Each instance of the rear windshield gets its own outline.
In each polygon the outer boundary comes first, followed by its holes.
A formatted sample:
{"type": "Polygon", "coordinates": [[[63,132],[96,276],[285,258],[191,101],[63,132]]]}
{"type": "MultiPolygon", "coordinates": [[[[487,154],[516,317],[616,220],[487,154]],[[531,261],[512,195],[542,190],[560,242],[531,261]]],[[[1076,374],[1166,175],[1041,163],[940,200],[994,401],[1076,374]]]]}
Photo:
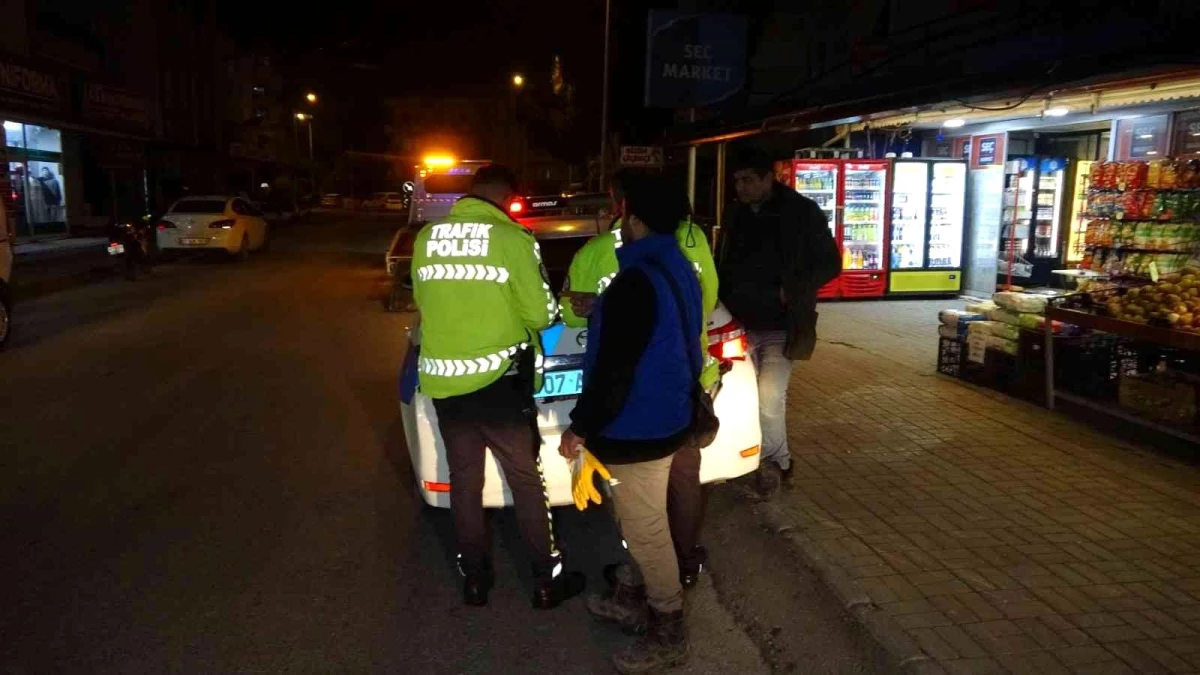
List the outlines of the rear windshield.
{"type": "Polygon", "coordinates": [[[208,214],[223,214],[227,203],[223,200],[207,200],[195,199],[193,200],[183,200],[176,203],[171,210],[172,213],[208,214]]]}
{"type": "Polygon", "coordinates": [[[425,191],[429,194],[467,194],[474,176],[465,175],[433,174],[425,177],[424,182],[425,191]]]}

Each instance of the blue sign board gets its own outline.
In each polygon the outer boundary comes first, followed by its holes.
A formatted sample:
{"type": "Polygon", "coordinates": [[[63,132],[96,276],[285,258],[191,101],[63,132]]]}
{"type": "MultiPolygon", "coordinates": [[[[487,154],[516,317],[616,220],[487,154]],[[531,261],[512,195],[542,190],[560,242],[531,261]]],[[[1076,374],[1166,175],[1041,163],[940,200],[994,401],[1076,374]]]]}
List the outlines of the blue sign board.
{"type": "Polygon", "coordinates": [[[668,11],[651,10],[648,18],[645,102],[647,107],[690,108],[710,106],[724,101],[742,89],[746,78],[747,21],[742,15],[712,13],[697,14],[668,11]]]}

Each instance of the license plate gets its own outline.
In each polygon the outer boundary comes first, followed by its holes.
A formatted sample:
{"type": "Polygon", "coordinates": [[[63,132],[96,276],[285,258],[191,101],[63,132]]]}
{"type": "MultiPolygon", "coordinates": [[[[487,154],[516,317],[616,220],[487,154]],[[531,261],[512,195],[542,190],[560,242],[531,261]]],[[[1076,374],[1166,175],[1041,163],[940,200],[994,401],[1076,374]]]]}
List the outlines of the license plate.
{"type": "Polygon", "coordinates": [[[582,392],[583,380],[583,369],[550,372],[545,374],[542,388],[535,394],[535,398],[542,399],[560,397],[577,396],[582,392]]]}
{"type": "Polygon", "coordinates": [[[117,255],[124,254],[126,248],[121,244],[114,243],[109,245],[108,250],[109,255],[117,255]]]}
{"type": "Polygon", "coordinates": [[[204,238],[181,238],[180,240],[181,244],[186,245],[205,245],[208,243],[208,239],[204,238]]]}

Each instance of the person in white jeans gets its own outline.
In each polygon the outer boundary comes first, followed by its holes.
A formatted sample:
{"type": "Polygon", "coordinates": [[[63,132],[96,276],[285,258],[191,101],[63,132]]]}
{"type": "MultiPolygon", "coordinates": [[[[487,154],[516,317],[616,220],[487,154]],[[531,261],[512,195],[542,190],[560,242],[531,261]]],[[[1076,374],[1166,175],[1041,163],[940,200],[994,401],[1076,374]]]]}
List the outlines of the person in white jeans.
{"type": "Polygon", "coordinates": [[[795,363],[784,355],[787,334],[783,331],[750,331],[748,335],[750,356],[756,368],[759,399],[759,410],[762,439],[761,462],[773,462],[780,470],[784,478],[790,476],[792,461],[788,445],[786,417],[788,387],[795,363]]]}
{"type": "Polygon", "coordinates": [[[816,342],[816,303],[820,288],[838,277],[842,263],[826,215],[816,203],[775,180],[770,158],[761,152],[750,150],[734,154],[731,168],[739,203],[733,208],[721,241],[718,264],[720,297],[733,316],[747,328],[750,351],[757,373],[763,447],[757,485],[762,495],[770,497],[790,475],[792,467],[787,440],[786,411],[788,386],[795,361],[811,359],[816,342]]]}

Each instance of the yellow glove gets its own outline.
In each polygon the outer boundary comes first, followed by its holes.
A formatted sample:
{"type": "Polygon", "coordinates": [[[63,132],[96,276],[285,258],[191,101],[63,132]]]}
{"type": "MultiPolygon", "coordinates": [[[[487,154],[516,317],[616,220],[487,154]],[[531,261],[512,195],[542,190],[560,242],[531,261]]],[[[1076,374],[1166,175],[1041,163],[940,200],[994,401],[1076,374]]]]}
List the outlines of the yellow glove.
{"type": "Polygon", "coordinates": [[[594,483],[593,476],[598,473],[605,481],[611,481],[611,475],[607,468],[585,449],[580,454],[573,467],[572,492],[574,502],[578,510],[586,510],[589,500],[598,504],[602,503],[602,498],[594,483]]]}

